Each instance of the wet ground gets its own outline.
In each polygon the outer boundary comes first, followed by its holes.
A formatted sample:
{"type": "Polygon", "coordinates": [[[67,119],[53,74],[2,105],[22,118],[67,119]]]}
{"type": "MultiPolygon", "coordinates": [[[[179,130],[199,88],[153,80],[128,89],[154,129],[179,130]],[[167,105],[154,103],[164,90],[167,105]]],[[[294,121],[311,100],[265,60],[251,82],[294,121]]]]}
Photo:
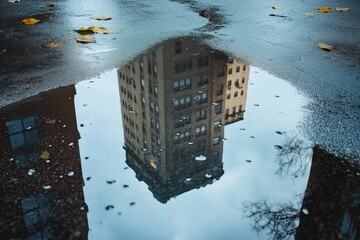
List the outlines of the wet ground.
{"type": "Polygon", "coordinates": [[[303,4],[279,2],[280,10],[264,4],[260,7],[242,3],[235,8],[210,2],[200,3],[193,1],[158,1],[159,5],[140,3],[133,1],[105,2],[100,5],[56,3],[55,8],[46,8],[40,0],[34,4],[23,2],[16,4],[0,3],[6,8],[1,33],[2,58],[0,128],[2,177],[1,182],[1,239],[120,239],[236,239],[240,237],[246,239],[357,239],[359,220],[359,132],[358,34],[356,22],[360,21],[355,11],[360,7],[354,2],[348,2],[349,12],[324,14],[317,13],[312,3],[303,4]],[[113,34],[95,35],[97,44],[82,45],[73,40],[79,35],[74,29],[99,24],[93,17],[98,15],[112,15],[113,20],[101,24],[113,30],[113,34]],[[41,25],[23,26],[18,22],[29,16],[41,18],[41,25]],[[321,39],[336,46],[333,52],[325,52],[315,47],[321,39]],[[44,43],[59,41],[65,44],[59,48],[43,48],[44,43]],[[304,20],[302,12],[314,11],[315,17],[304,20]],[[327,35],[315,31],[325,25],[327,35]],[[206,10],[206,18],[197,15],[202,9],[206,10]],[[240,9],[249,9],[240,16],[236,13],[240,9]]]}

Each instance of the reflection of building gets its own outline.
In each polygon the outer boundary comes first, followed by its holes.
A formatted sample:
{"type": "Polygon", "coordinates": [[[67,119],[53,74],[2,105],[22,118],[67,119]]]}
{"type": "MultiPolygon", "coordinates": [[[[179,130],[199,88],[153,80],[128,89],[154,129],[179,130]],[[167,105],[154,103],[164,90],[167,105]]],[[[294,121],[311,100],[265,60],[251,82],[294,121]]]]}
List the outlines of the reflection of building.
{"type": "Polygon", "coordinates": [[[296,239],[352,239],[350,240],[360,239],[360,178],[359,174],[360,170],[358,163],[351,163],[315,147],[313,151],[313,158],[309,180],[303,201],[302,209],[299,226],[296,232],[296,239]]]}
{"type": "Polygon", "coordinates": [[[194,188],[205,185],[223,174],[222,165],[222,157],[225,117],[225,98],[227,90],[226,85],[229,56],[215,51],[206,46],[202,46],[191,38],[183,38],[170,40],[158,46],[154,50],[118,71],[120,93],[127,159],[128,163],[138,173],[138,177],[148,183],[150,189],[159,201],[165,202],[172,197],[194,188]],[[206,161],[198,161],[194,159],[199,156],[206,157],[206,161]]]}
{"type": "Polygon", "coordinates": [[[1,166],[0,201],[0,239],[87,239],[88,232],[87,213],[87,207],[84,200],[82,171],[78,144],[79,134],[77,128],[74,104],[75,86],[70,86],[45,93],[39,95],[1,109],[0,128],[0,144],[1,148],[0,157],[1,166]]]}

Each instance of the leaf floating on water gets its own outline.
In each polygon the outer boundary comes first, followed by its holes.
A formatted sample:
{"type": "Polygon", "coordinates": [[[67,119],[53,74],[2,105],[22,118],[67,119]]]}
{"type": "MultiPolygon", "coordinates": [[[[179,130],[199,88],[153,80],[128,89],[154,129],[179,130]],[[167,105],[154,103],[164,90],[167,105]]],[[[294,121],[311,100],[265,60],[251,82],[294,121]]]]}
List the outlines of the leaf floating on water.
{"type": "Polygon", "coordinates": [[[275,149],[281,150],[282,148],[283,150],[283,147],[279,145],[274,145],[275,149]]]}
{"type": "Polygon", "coordinates": [[[111,20],[112,18],[113,17],[106,16],[104,17],[97,17],[96,20],[103,21],[111,20]]]}
{"type": "Polygon", "coordinates": [[[107,180],[108,185],[109,184],[112,184],[116,182],[116,180],[107,180]]]}
{"type": "Polygon", "coordinates": [[[89,36],[81,36],[77,38],[76,37],[76,41],[80,43],[96,43],[96,40],[93,38],[89,36]]]}
{"type": "Polygon", "coordinates": [[[40,158],[41,158],[45,160],[49,159],[50,154],[49,153],[48,151],[43,151],[42,153],[41,151],[40,158]]]}
{"type": "Polygon", "coordinates": [[[55,48],[63,46],[64,45],[60,42],[50,42],[52,43],[45,44],[44,47],[51,48],[55,48]]]}
{"type": "Polygon", "coordinates": [[[8,0],[9,3],[16,3],[20,2],[20,0],[8,0]]]}
{"type": "Polygon", "coordinates": [[[349,10],[351,8],[341,8],[337,7],[336,10],[336,11],[340,12],[344,12],[349,10]]]}
{"type": "Polygon", "coordinates": [[[100,27],[90,26],[92,27],[84,28],[83,27],[81,28],[74,31],[76,31],[81,34],[90,34],[94,33],[103,34],[108,34],[112,33],[112,31],[104,27],[100,27]]]}
{"type": "Polygon", "coordinates": [[[51,3],[46,3],[45,6],[46,7],[52,8],[55,7],[55,4],[51,3]]]}
{"type": "Polygon", "coordinates": [[[334,50],[334,48],[330,45],[323,43],[319,43],[317,46],[323,50],[324,50],[329,52],[334,50]]]}
{"type": "Polygon", "coordinates": [[[26,25],[33,25],[39,22],[41,20],[38,20],[34,18],[28,18],[23,20],[22,19],[22,23],[26,25]]]}
{"type": "Polygon", "coordinates": [[[315,15],[312,13],[304,13],[305,16],[309,17],[313,17],[315,15]]]}
{"type": "Polygon", "coordinates": [[[317,8],[317,11],[321,13],[330,13],[334,11],[332,8],[328,7],[321,7],[317,8]]]}

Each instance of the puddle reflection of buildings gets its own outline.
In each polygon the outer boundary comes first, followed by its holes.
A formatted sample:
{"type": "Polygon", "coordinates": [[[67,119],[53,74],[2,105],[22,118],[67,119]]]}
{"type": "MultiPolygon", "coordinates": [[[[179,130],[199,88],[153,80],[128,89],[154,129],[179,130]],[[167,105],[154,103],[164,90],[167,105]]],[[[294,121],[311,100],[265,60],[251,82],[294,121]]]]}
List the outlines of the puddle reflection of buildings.
{"type": "Polygon", "coordinates": [[[157,46],[147,54],[140,57],[133,63],[119,69],[118,74],[122,114],[127,162],[135,171],[139,180],[146,182],[154,196],[159,202],[165,203],[171,198],[193,189],[205,186],[220,178],[224,174],[222,159],[224,132],[225,125],[242,119],[245,108],[249,73],[249,66],[218,51],[213,50],[189,37],[169,40],[157,46]]]}
{"type": "Polygon", "coordinates": [[[0,203],[0,239],[88,239],[87,206],[84,199],[82,174],[78,141],[80,137],[77,128],[74,104],[75,86],[70,86],[51,91],[25,100],[15,105],[11,105],[1,109],[0,128],[1,164],[0,203]]]}

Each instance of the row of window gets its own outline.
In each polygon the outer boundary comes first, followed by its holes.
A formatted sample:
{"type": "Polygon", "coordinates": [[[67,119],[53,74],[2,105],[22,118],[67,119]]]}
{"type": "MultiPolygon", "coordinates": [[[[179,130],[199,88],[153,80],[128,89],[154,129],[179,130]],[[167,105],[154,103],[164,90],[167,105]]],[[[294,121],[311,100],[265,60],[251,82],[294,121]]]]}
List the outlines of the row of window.
{"type": "MultiPolygon", "coordinates": [[[[188,132],[176,133],[174,137],[174,142],[175,144],[179,144],[185,142],[189,142],[191,139],[191,133],[187,131],[188,132]]],[[[217,136],[213,138],[212,143],[213,145],[217,145],[220,144],[220,138],[221,137],[217,136]]],[[[201,126],[198,131],[199,136],[203,135],[202,131],[206,131],[205,127],[204,130],[203,130],[201,126]]],[[[204,149],[205,147],[205,142],[204,144],[204,149]]]]}
{"type": "MultiPolygon", "coordinates": [[[[238,91],[236,91],[235,93],[234,91],[234,97],[233,95],[234,98],[238,97],[238,91]]],[[[231,99],[231,93],[230,93],[228,94],[227,95],[227,99],[231,99]]],[[[241,90],[240,95],[243,96],[244,94],[244,90],[241,90]]]]}
{"type": "MultiPolygon", "coordinates": [[[[237,78],[234,83],[235,83],[235,87],[238,87],[239,89],[240,85],[240,80],[241,79],[237,78]]],[[[229,80],[227,83],[228,87],[231,87],[232,85],[232,80],[229,80]]],[[[244,83],[245,83],[245,77],[243,77],[241,82],[244,83]]]]}
{"type": "MultiPolygon", "coordinates": [[[[231,67],[230,69],[229,67],[228,72],[229,75],[232,74],[233,70],[231,67]]],[[[236,73],[240,72],[240,66],[237,66],[235,69],[236,69],[236,73]]],[[[246,65],[243,65],[243,71],[246,71],[246,65]]]]}
{"type": "MultiPolygon", "coordinates": [[[[236,106],[232,107],[232,111],[231,114],[233,115],[237,113],[236,111],[236,107],[234,107],[236,106]]],[[[230,114],[229,109],[225,109],[225,116],[228,116],[230,114]]],[[[242,105],[239,105],[238,109],[238,113],[242,112],[242,105]]]]}
{"type": "MultiPolygon", "coordinates": [[[[184,61],[175,63],[174,69],[175,73],[179,73],[192,70],[193,68],[193,61],[192,59],[184,61]]],[[[197,67],[200,68],[204,67],[209,66],[209,56],[203,56],[198,58],[197,59],[197,67]]]]}

